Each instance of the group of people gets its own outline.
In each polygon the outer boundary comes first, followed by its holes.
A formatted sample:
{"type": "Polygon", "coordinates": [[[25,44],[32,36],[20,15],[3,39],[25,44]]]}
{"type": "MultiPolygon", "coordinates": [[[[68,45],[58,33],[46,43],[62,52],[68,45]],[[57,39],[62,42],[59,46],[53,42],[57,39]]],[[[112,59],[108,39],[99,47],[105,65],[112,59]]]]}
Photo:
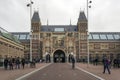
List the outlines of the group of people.
{"type": "Polygon", "coordinates": [[[20,59],[20,57],[14,57],[14,59],[11,55],[11,57],[6,57],[4,60],[4,68],[5,70],[10,69],[11,70],[16,69],[20,69],[20,64],[24,70],[25,63],[25,59],[23,58],[20,59]]]}
{"type": "MultiPolygon", "coordinates": [[[[111,62],[106,56],[103,60],[103,75],[106,71],[107,70],[109,74],[111,74],[110,67],[111,62]]],[[[74,56],[71,56],[72,69],[76,68],[75,67],[75,60],[74,56]]],[[[97,62],[99,60],[94,60],[97,62]]],[[[97,63],[94,64],[97,65],[97,63]]]]}
{"type": "MultiPolygon", "coordinates": [[[[110,69],[111,67],[116,68],[120,68],[120,59],[118,58],[112,59],[114,58],[107,58],[107,56],[103,58],[102,61],[104,69],[103,67],[103,73],[105,73],[105,70],[108,70],[109,75],[110,73],[110,69]]],[[[97,66],[100,61],[99,62],[98,58],[96,58],[92,61],[93,63],[93,65],[97,66]]]]}
{"type": "Polygon", "coordinates": [[[113,60],[113,67],[116,68],[120,68],[120,59],[116,58],[113,60]]]}
{"type": "MultiPolygon", "coordinates": [[[[11,57],[8,58],[7,56],[4,60],[4,68],[5,70],[10,69],[11,70],[16,69],[20,69],[21,65],[24,70],[24,67],[26,62],[25,58],[15,57],[13,59],[12,55],[11,57]]],[[[107,70],[110,75],[111,73],[110,69],[111,61],[106,57],[104,57],[102,63],[103,61],[103,74],[104,74],[106,70],[107,70]]],[[[76,68],[75,67],[75,61],[76,63],[75,58],[72,54],[69,59],[72,64],[72,69],[76,68]]],[[[113,62],[114,64],[112,65],[119,67],[120,67],[119,63],[118,65],[118,60],[116,59],[114,59],[113,62]]],[[[46,56],[46,62],[50,62],[50,60],[49,56],[46,56]]],[[[95,65],[97,65],[98,60],[94,60],[96,61],[95,65]]],[[[36,60],[32,60],[34,61],[36,60]]],[[[36,62],[34,62],[34,63],[35,63],[36,62]]],[[[35,65],[34,64],[34,66],[35,66],[35,65]]],[[[120,60],[119,60],[119,61],[120,61],[120,60]]]]}

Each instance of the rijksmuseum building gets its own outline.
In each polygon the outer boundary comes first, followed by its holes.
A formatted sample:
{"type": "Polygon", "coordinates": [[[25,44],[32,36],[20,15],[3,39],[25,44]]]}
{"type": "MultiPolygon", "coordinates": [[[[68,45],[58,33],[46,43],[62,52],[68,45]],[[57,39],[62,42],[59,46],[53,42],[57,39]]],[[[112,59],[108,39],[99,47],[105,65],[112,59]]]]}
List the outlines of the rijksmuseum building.
{"type": "Polygon", "coordinates": [[[76,59],[76,60],[80,60],[83,59],[87,60],[87,56],[89,51],[90,59],[91,60],[98,58],[98,60],[100,60],[105,56],[109,57],[110,59],[119,58],[120,58],[120,32],[88,32],[88,22],[86,17],[84,11],[81,11],[78,17],[78,21],[76,25],[69,24],[67,25],[42,25],[42,23],[39,16],[39,12],[35,11],[31,20],[31,39],[29,32],[12,32],[12,34],[18,38],[23,46],[24,46],[24,56],[29,59],[30,55],[30,39],[32,43],[32,57],[36,59],[46,58],[44,57],[47,55],[49,55],[52,61],[55,62],[62,60],[60,61],[64,62],[67,62],[69,57],[71,54],[72,52],[76,59]]]}
{"type": "Polygon", "coordinates": [[[0,65],[1,67],[1,62],[3,62],[4,58],[9,57],[13,57],[11,58],[16,57],[24,57],[24,47],[18,39],[13,35],[4,29],[0,27],[0,65]]]}

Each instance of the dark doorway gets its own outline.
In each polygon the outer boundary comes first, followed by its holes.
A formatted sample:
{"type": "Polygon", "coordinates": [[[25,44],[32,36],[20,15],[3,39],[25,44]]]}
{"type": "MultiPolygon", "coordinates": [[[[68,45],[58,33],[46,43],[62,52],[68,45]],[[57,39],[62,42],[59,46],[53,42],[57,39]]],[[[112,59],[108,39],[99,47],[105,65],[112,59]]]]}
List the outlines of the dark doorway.
{"type": "Polygon", "coordinates": [[[66,60],[65,53],[61,50],[56,50],[54,53],[53,58],[53,62],[58,63],[62,63],[66,62],[66,60]]]}

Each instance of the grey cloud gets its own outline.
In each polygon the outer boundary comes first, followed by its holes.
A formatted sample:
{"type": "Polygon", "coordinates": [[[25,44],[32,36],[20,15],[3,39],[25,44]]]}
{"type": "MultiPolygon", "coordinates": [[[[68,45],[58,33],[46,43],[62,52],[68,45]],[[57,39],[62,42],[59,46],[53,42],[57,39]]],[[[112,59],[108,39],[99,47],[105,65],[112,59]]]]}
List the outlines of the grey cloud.
{"type": "MultiPolygon", "coordinates": [[[[58,24],[56,25],[65,24],[69,24],[71,18],[72,24],[76,25],[78,18],[80,10],[80,8],[86,12],[86,0],[33,0],[34,2],[33,7],[33,11],[35,10],[34,8],[38,8],[42,24],[46,24],[47,23],[47,19],[49,20],[49,24],[58,24]]],[[[92,31],[102,31],[109,32],[114,31],[112,32],[119,31],[120,25],[119,20],[120,22],[120,15],[119,17],[120,11],[120,4],[119,6],[120,1],[118,0],[92,0],[92,7],[93,8],[89,9],[89,30],[92,31]]],[[[25,31],[29,31],[30,29],[30,15],[29,11],[30,9],[26,7],[26,4],[29,3],[29,0],[0,0],[0,26],[4,28],[9,31],[20,31],[18,32],[25,31]]]]}

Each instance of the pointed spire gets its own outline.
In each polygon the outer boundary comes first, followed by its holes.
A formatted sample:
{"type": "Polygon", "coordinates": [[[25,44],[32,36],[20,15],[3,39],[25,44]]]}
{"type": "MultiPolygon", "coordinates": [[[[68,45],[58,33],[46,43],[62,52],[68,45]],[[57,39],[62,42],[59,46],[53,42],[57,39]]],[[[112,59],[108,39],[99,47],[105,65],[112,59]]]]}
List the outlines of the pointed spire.
{"type": "Polygon", "coordinates": [[[47,18],[47,20],[47,27],[48,25],[49,23],[47,18]]]}
{"type": "Polygon", "coordinates": [[[34,11],[33,17],[32,18],[32,22],[40,22],[40,19],[38,11],[34,11]]]}
{"type": "Polygon", "coordinates": [[[85,15],[84,11],[80,11],[80,12],[79,16],[78,21],[87,21],[87,19],[85,15]]]}

